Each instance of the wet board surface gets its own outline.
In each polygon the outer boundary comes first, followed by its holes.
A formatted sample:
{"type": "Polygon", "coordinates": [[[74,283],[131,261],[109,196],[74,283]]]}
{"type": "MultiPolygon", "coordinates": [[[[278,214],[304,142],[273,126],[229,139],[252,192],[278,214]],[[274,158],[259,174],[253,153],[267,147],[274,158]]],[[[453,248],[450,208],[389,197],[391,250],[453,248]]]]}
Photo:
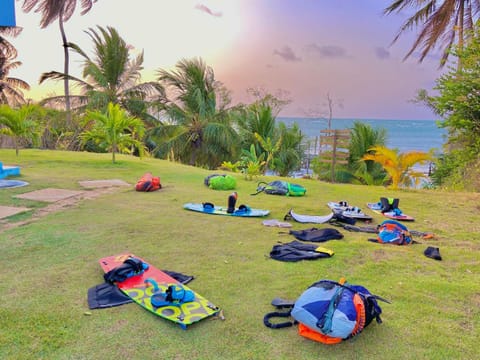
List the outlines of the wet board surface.
{"type": "Polygon", "coordinates": [[[391,212],[382,213],[378,204],[379,203],[367,203],[367,207],[374,212],[384,216],[387,218],[399,221],[414,221],[415,219],[411,216],[406,214],[396,215],[395,213],[391,212]]]}
{"type": "Polygon", "coordinates": [[[327,204],[328,206],[333,212],[342,214],[343,216],[355,219],[364,220],[372,220],[374,219],[370,216],[366,214],[360,209],[358,207],[348,206],[343,206],[336,202],[328,202],[327,204]],[[352,211],[349,209],[358,209],[358,211],[352,211]]]}
{"type": "Polygon", "coordinates": [[[269,210],[257,209],[249,209],[249,211],[241,211],[237,208],[233,213],[227,213],[227,207],[223,207],[215,206],[213,208],[209,207],[204,207],[204,205],[200,203],[188,203],[184,205],[184,209],[190,210],[206,214],[219,215],[231,216],[240,217],[260,217],[267,216],[270,212],[269,210]]]}
{"type": "Polygon", "coordinates": [[[138,304],[147,310],[165,319],[178,324],[184,329],[189,325],[219,313],[220,309],[205,298],[188,287],[182,284],[164,272],[156,268],[141,258],[130,253],[127,253],[118,255],[106,257],[99,260],[100,265],[105,273],[123,264],[124,261],[130,257],[138,258],[143,262],[148,264],[148,268],[141,274],[133,276],[122,282],[116,284],[120,290],[138,304]],[[157,307],[153,306],[150,301],[151,297],[154,293],[154,287],[150,284],[144,281],[149,278],[153,279],[156,281],[161,292],[165,292],[170,285],[180,285],[186,290],[191,290],[196,295],[193,301],[180,304],[157,307]]]}

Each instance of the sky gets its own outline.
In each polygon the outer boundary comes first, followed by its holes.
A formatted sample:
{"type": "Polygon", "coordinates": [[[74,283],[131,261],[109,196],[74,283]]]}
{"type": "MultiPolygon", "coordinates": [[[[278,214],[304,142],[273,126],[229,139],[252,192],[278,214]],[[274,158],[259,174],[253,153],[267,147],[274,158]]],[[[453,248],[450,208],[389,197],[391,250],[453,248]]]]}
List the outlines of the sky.
{"type": "MultiPolygon", "coordinates": [[[[173,70],[179,60],[201,57],[214,71],[216,80],[221,81],[232,93],[233,104],[253,101],[246,89],[255,88],[291,100],[278,116],[299,117],[328,117],[327,98],[332,99],[333,118],[374,119],[401,119],[416,120],[437,118],[425,105],[412,102],[418,90],[423,89],[431,92],[442,72],[438,67],[439,57],[433,54],[421,63],[415,55],[404,61],[404,57],[412,45],[416,35],[414,31],[405,33],[392,45],[392,41],[409,14],[405,13],[384,15],[383,10],[394,0],[137,0],[99,0],[87,14],[80,16],[80,7],[64,25],[68,41],[78,44],[87,54],[92,55],[93,44],[86,32],[89,28],[112,26],[132,48],[132,55],[144,51],[143,81],[154,80],[158,69],[173,70]]],[[[17,49],[22,65],[9,75],[29,82],[31,89],[25,97],[37,100],[54,94],[63,95],[63,85],[52,81],[38,84],[41,73],[53,70],[63,72],[64,57],[58,21],[43,29],[39,28],[40,14],[32,12],[27,14],[20,9],[23,0],[16,3],[16,25],[23,28],[20,36],[8,39],[17,49]]],[[[70,57],[70,73],[80,77],[82,65],[80,57],[72,53],[70,57]]]]}

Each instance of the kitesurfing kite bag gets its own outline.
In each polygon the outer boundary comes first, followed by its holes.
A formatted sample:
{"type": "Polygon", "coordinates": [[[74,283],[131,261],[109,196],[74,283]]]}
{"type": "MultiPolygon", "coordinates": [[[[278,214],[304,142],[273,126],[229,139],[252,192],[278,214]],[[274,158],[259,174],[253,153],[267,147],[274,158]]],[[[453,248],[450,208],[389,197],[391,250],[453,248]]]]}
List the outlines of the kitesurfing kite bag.
{"type": "Polygon", "coordinates": [[[153,176],[150,172],[147,172],[138,180],[135,186],[136,191],[145,192],[150,192],[158,190],[162,188],[161,181],[160,183],[160,178],[158,177],[153,176]]]}
{"type": "Polygon", "coordinates": [[[259,193],[264,192],[267,194],[275,195],[298,196],[304,196],[306,193],[306,189],[301,185],[292,183],[285,181],[278,180],[267,183],[265,182],[259,182],[257,186],[257,192],[251,195],[255,195],[259,193]]]}

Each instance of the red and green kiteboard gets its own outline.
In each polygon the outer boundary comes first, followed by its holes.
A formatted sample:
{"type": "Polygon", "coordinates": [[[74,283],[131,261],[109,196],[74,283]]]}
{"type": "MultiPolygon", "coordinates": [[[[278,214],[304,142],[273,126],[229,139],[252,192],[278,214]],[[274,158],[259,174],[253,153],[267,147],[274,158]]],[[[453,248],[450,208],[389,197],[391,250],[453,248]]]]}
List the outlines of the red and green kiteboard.
{"type": "Polygon", "coordinates": [[[125,260],[131,257],[139,259],[143,262],[148,264],[148,268],[142,273],[131,277],[122,282],[116,284],[120,290],[138,304],[147,310],[163,318],[178,324],[184,329],[189,325],[219,313],[220,309],[202,296],[181,283],[181,285],[184,289],[193,291],[195,296],[194,300],[180,304],[155,307],[151,304],[151,297],[154,293],[154,288],[151,283],[144,281],[149,278],[156,281],[161,292],[165,292],[170,285],[179,285],[179,282],[167,274],[156,268],[142,259],[129,253],[119,255],[106,257],[99,260],[101,266],[105,273],[123,264],[125,260]]]}

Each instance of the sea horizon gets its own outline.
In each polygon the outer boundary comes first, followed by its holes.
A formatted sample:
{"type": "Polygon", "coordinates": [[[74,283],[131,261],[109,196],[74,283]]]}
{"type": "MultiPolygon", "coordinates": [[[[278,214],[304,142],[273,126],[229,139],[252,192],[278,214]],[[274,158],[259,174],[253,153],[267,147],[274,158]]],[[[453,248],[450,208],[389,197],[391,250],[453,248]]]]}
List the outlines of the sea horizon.
{"type": "MultiPolygon", "coordinates": [[[[344,120],[353,121],[357,120],[361,121],[365,120],[382,121],[441,121],[441,119],[413,119],[391,118],[384,118],[364,117],[332,117],[332,121],[335,120],[344,120]]],[[[297,116],[277,116],[277,119],[298,119],[317,120],[324,121],[328,122],[328,118],[324,117],[319,117],[297,116]]]]}
{"type": "MultiPolygon", "coordinates": [[[[447,129],[437,127],[438,120],[383,119],[357,118],[331,118],[331,129],[351,129],[356,121],[368,124],[375,129],[384,128],[387,133],[386,147],[395,148],[401,152],[412,151],[421,151],[428,152],[433,149],[434,153],[442,153],[442,147],[445,142],[447,134],[447,129]]],[[[277,121],[283,122],[285,125],[290,126],[297,122],[300,129],[308,139],[313,139],[320,136],[320,131],[328,128],[328,119],[322,118],[292,117],[276,117],[277,121]]]]}

